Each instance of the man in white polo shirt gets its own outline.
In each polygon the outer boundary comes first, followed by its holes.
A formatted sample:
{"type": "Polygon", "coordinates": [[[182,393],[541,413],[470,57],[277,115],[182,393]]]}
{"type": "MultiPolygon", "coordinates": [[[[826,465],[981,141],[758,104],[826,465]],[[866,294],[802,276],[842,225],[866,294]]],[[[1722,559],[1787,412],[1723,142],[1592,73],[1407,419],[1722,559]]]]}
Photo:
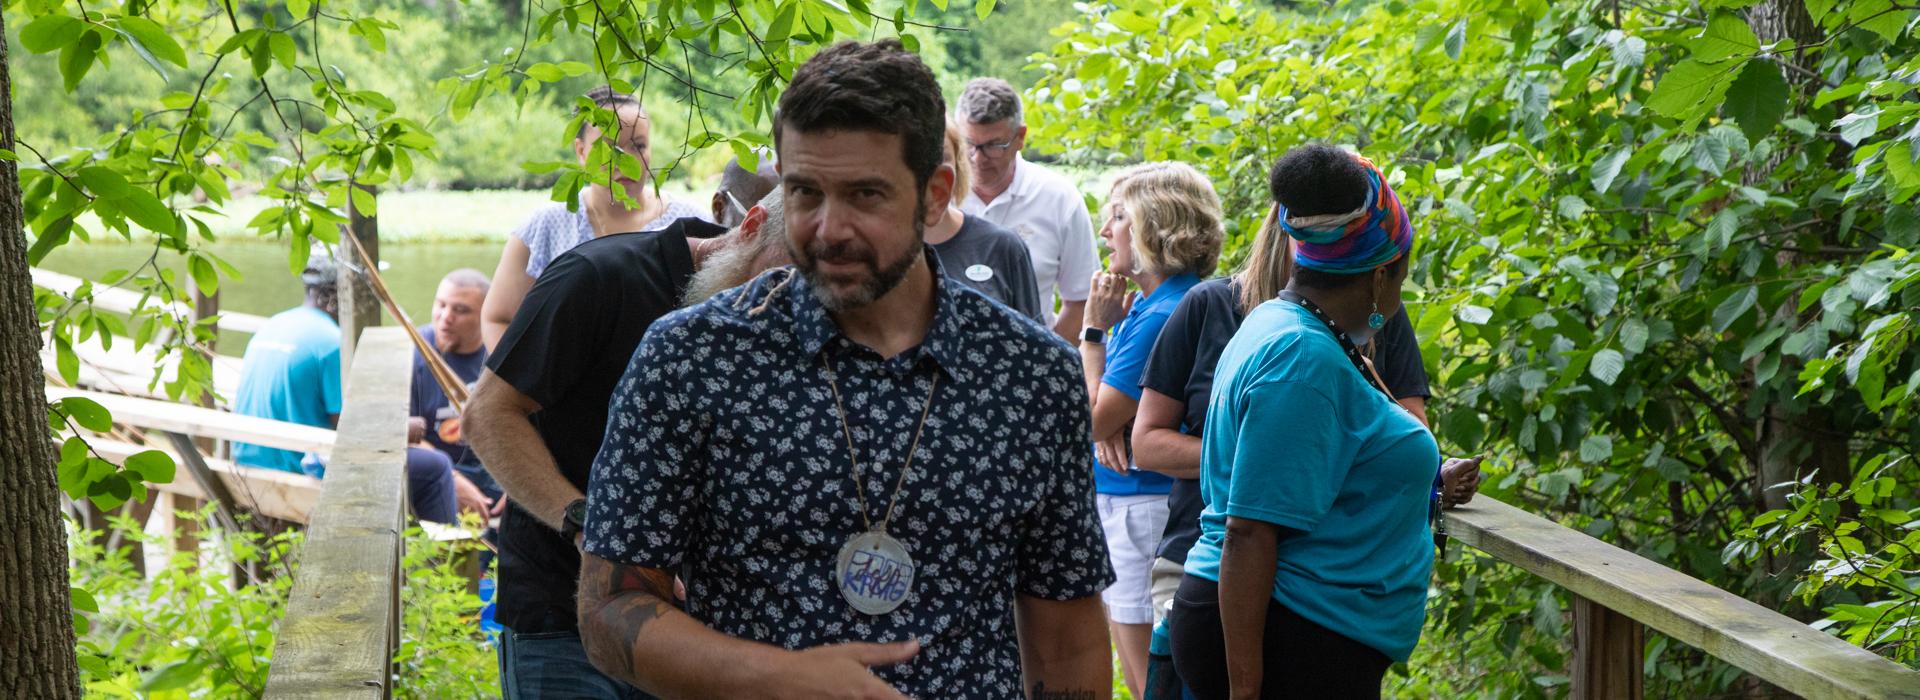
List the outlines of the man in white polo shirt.
{"type": "Polygon", "coordinates": [[[1006,81],[995,78],[977,78],[969,82],[957,103],[957,118],[974,172],[973,185],[961,208],[968,215],[977,216],[1017,233],[1028,246],[1046,322],[1067,342],[1078,345],[1092,275],[1099,267],[1091,222],[1079,191],[1064,177],[1021,157],[1026,132],[1019,95],[1006,81]],[[1057,313],[1054,309],[1056,294],[1061,305],[1057,313]]]}

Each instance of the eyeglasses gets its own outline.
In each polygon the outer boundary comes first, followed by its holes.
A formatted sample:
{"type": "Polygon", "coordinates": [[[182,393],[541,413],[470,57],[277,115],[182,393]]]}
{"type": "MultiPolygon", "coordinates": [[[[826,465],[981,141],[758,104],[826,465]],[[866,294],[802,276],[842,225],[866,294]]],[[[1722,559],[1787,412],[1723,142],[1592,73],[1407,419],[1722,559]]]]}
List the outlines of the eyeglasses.
{"type": "Polygon", "coordinates": [[[724,194],[733,208],[737,210],[743,219],[748,215],[748,208],[739,201],[730,191],[725,191],[724,194]]]}
{"type": "Polygon", "coordinates": [[[1004,156],[1013,146],[1013,139],[1002,142],[979,144],[969,141],[965,141],[970,153],[983,153],[995,157],[1004,156]]]}

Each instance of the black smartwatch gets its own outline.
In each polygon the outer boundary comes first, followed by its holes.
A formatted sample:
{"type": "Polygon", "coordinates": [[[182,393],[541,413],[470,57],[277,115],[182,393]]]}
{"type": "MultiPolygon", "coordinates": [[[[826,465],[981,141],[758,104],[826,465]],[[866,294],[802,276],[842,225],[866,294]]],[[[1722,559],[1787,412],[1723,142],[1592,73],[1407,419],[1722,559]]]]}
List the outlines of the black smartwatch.
{"type": "Polygon", "coordinates": [[[1104,344],[1106,335],[1106,331],[1102,329],[1094,327],[1084,327],[1081,338],[1083,342],[1095,344],[1104,344]]]}
{"type": "Polygon", "coordinates": [[[587,510],[587,499],[581,498],[569,504],[564,511],[561,532],[562,536],[568,540],[572,540],[583,531],[587,510]]]}

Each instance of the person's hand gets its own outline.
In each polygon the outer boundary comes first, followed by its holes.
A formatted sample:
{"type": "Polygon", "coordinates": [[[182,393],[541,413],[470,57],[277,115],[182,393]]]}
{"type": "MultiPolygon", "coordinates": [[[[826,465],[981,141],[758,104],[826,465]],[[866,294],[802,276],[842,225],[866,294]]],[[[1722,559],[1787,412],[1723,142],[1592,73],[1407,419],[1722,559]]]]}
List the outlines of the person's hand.
{"type": "Polygon", "coordinates": [[[1123,475],[1128,474],[1131,461],[1127,447],[1127,436],[1131,433],[1131,429],[1122,429],[1110,437],[1095,444],[1097,458],[1102,466],[1123,475]]]}
{"type": "Polygon", "coordinates": [[[1090,295],[1086,303],[1083,322],[1086,327],[1097,328],[1103,331],[1109,330],[1130,312],[1132,298],[1128,291],[1128,280],[1124,277],[1103,271],[1097,271],[1092,275],[1090,295]]]}
{"type": "Polygon", "coordinates": [[[487,512],[489,517],[499,517],[503,515],[506,509],[508,502],[508,498],[504,493],[500,498],[499,497],[487,512]]]}
{"type": "Polygon", "coordinates": [[[426,425],[424,417],[414,416],[409,416],[408,421],[407,444],[411,446],[420,444],[424,439],[426,432],[426,425]]]}
{"type": "Polygon", "coordinates": [[[920,650],[917,640],[889,644],[849,643],[821,646],[794,652],[779,652],[768,676],[779,679],[781,696],[843,700],[905,700],[906,696],[871,674],[870,667],[902,663],[914,657],[920,650]]]}
{"type": "Polygon", "coordinates": [[[469,512],[484,518],[495,506],[478,487],[460,472],[456,471],[452,475],[456,502],[461,512],[469,512]]]}
{"type": "Polygon", "coordinates": [[[1474,497],[1482,480],[1480,468],[1485,456],[1476,456],[1469,458],[1458,458],[1448,459],[1443,465],[1441,472],[1442,483],[1441,490],[1441,508],[1450,508],[1467,503],[1474,497]]]}

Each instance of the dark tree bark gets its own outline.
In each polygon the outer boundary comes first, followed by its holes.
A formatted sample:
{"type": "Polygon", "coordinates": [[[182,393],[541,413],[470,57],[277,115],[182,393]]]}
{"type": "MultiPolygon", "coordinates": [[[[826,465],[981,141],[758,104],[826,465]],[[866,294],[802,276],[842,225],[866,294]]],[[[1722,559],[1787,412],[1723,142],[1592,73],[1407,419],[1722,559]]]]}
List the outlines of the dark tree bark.
{"type": "MultiPolygon", "coordinates": [[[[0,531],[7,535],[0,538],[0,698],[80,698],[69,594],[67,548],[52,447],[49,440],[39,348],[40,335],[26,255],[17,164],[0,160],[0,446],[0,531]]],[[[5,19],[0,18],[0,147],[15,150],[5,19]]]]}

